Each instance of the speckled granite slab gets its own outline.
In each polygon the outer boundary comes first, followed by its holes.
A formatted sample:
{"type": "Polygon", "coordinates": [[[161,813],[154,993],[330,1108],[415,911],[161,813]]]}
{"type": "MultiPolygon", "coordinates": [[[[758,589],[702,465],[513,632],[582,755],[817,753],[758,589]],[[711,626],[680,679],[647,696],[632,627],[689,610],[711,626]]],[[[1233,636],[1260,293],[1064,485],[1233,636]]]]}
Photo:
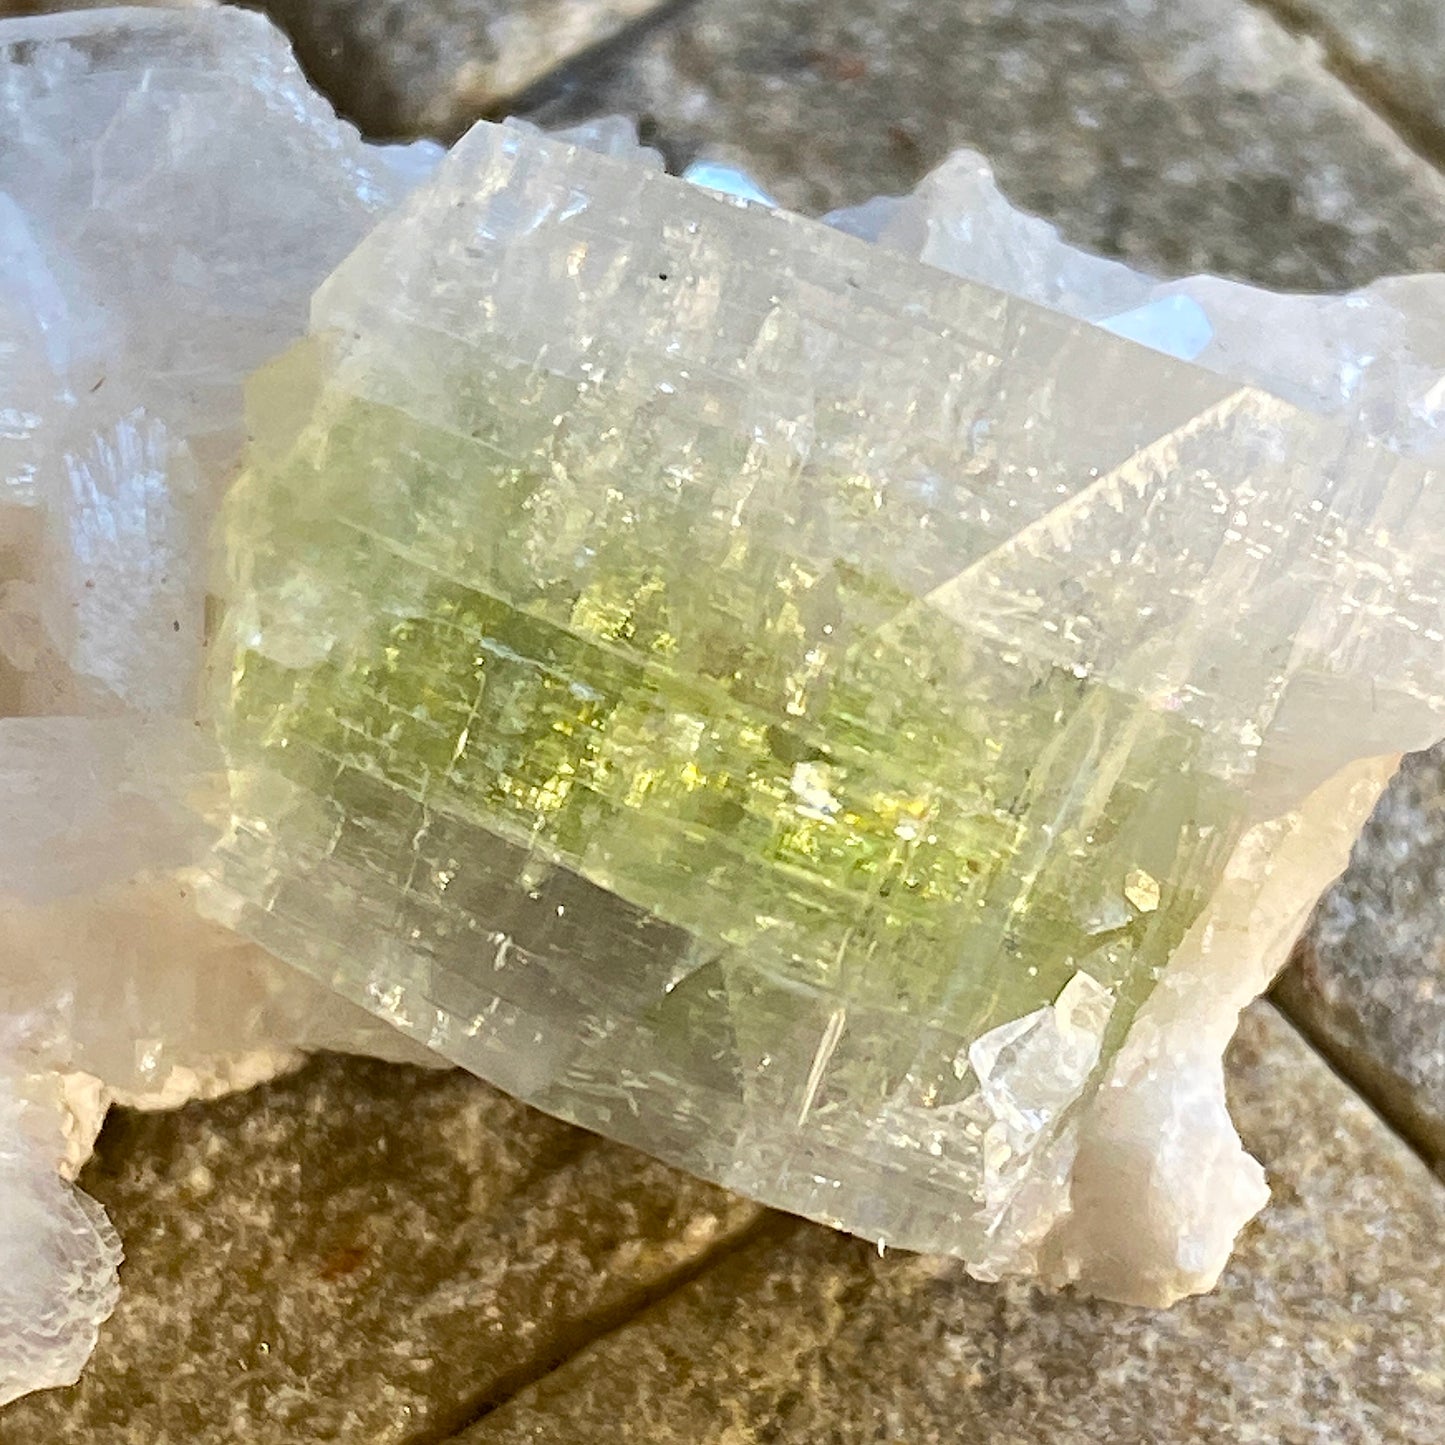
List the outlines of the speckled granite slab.
{"type": "Polygon", "coordinates": [[[1329,1057],[1438,1168],[1445,1160],[1445,745],[1408,758],[1357,843],[1349,871],[1322,901],[1290,967],[1276,986],[1276,996],[1329,1057]]]}
{"type": "Polygon", "coordinates": [[[78,1386],[29,1396],[0,1411],[0,1445],[306,1445],[327,1440],[400,1445],[438,1439],[677,1283],[758,1221],[758,1208],[521,1106],[472,1077],[333,1055],[284,1080],[218,1102],[150,1116],[120,1110],[81,1181],[114,1219],[125,1243],[122,1300],[78,1386]]]}
{"type": "Polygon", "coordinates": [[[1344,290],[1386,273],[1445,266],[1440,218],[1445,192],[1440,176],[1269,15],[1240,0],[961,0],[938,6],[906,0],[733,0],[688,6],[636,44],[537,89],[523,100],[544,124],[618,111],[647,118],[650,133],[675,161],[707,147],[731,150],[787,207],[817,213],[881,192],[906,190],[953,148],[969,146],[988,156],[1013,203],[1058,221],[1072,242],[1166,274],[1212,271],[1286,289],[1344,290]]]}
{"type": "Polygon", "coordinates": [[[425,134],[448,140],[569,58],[616,35],[619,30],[647,16],[662,0],[425,0],[254,0],[253,7],[262,9],[294,37],[301,63],[316,84],[333,96],[341,113],[373,136],[395,137],[425,134]]]}
{"type": "Polygon", "coordinates": [[[1421,148],[1438,159],[1445,155],[1445,12],[1435,0],[1382,0],[1362,5],[1354,0],[1267,0],[1283,19],[1321,44],[1329,64],[1372,98],[1421,148]]]}

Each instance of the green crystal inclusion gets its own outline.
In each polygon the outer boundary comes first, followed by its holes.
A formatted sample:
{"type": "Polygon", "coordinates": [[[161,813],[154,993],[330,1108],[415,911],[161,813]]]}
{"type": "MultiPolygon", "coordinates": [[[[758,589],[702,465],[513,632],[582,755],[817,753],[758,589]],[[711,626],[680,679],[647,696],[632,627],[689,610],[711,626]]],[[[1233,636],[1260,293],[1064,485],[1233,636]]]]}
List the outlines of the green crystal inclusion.
{"type": "MultiPolygon", "coordinates": [[[[739,443],[697,448],[672,477],[653,455],[602,484],[514,420],[522,409],[493,402],[470,436],[426,425],[392,408],[334,393],[291,447],[256,458],[228,508],[230,539],[261,612],[234,626],[224,733],[234,759],[275,769],[324,796],[360,773],[433,810],[519,842],[771,978],[848,1001],[912,1010],[965,1038],[1047,1002],[1080,967],[1120,993],[1116,1031],[1142,999],[1211,891],[1238,827],[1223,785],[1192,768],[1196,735],[1171,717],[1062,669],[1007,661],[877,565],[827,551],[826,538],[768,510],[768,478],[739,443]],[[268,642],[278,625],[336,634],[328,652],[300,663],[268,642]],[[1125,882],[1141,872],[1162,884],[1158,908],[1139,908],[1125,882]]],[[[842,475],[808,482],[836,516],[867,509],[868,483],[842,475]]]]}

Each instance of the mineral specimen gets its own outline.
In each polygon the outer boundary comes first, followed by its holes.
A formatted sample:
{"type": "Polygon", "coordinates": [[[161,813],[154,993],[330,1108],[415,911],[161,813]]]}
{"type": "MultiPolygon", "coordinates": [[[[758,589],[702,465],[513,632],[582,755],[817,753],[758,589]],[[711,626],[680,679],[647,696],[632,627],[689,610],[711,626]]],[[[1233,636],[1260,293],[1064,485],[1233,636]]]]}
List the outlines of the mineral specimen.
{"type": "MultiPolygon", "coordinates": [[[[1263,987],[1393,763],[1440,731],[1438,481],[1420,466],[1437,451],[1445,343],[1423,278],[1340,299],[1276,298],[1208,278],[1166,285],[1076,251],[1001,199],[977,157],[958,156],[908,198],[875,202],[818,226],[671,181],[622,125],[596,127],[580,150],[517,128],[479,127],[430,182],[436,149],[368,150],[305,88],[279,39],[254,15],[116,11],[0,25],[0,798],[0,1398],[74,1376],[115,1296],[116,1239],[97,1209],[66,1184],[112,1096],[160,1104],[264,1076],[305,1045],[403,1051],[408,1041],[273,957],[278,954],[517,1094],[762,1197],[891,1242],[958,1252],[984,1277],[1018,1269],[1152,1302],[1208,1286],[1263,1189],[1225,1114],[1218,1057],[1242,1002],[1263,987]],[[255,441],[226,513],[227,578],[211,606],[205,538],[243,437],[240,380],[261,364],[248,395],[255,441]],[[340,265],[304,321],[308,294],[410,186],[423,188],[340,265]],[[208,641],[217,678],[199,726],[195,694],[208,641]]],[[[699,183],[763,199],[733,168],[702,164],[699,183]]]]}
{"type": "MultiPolygon", "coordinates": [[[[961,1254],[981,1276],[1028,1270],[1148,1302],[1209,1282],[1263,1189],[1228,1125],[1217,1061],[1240,1004],[1263,986],[1403,749],[1441,732],[1439,480],[1401,452],[1434,441],[1408,403],[1381,416],[1381,392],[1427,364],[1400,345],[1389,368],[1345,363],[1394,313],[1384,299],[1321,306],[1212,286],[1165,294],[1126,268],[1069,253],[1041,222],[961,225],[960,258],[1097,326],[799,219],[701,193],[647,166],[484,125],[330,277],[313,304],[311,337],[253,383],[253,452],[225,512],[229,568],[215,712],[231,770],[231,828],[212,865],[211,903],[231,925],[513,1093],[769,1202],[905,1247],[961,1254]],[[1234,362],[1230,346],[1289,309],[1353,331],[1336,346],[1234,362]],[[1109,331],[1200,354],[1214,369],[1169,360],[1109,331]]],[[[987,187],[966,157],[915,198],[835,219],[900,246],[964,183],[987,187]]]]}

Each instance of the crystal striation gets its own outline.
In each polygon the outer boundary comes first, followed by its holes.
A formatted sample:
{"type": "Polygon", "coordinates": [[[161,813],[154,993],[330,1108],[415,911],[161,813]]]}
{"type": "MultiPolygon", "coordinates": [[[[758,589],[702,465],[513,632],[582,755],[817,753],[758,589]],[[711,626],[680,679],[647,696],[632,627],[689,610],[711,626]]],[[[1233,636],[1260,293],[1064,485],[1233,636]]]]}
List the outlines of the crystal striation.
{"type": "MultiPolygon", "coordinates": [[[[1072,254],[1038,221],[1024,292],[1048,286],[1096,325],[887,250],[929,195],[820,225],[698,191],[625,157],[597,155],[512,127],[479,126],[317,293],[309,338],[252,384],[254,449],[224,512],[229,572],[215,707],[231,770],[231,828],[214,866],[211,906],[239,930],[519,1096],[765,1200],[894,1244],[961,1255],[984,1277],[1028,1269],[1139,1300],[1166,1300],[1212,1279],[1263,1187],[1227,1124],[1217,1061],[1241,1003],[1262,987],[1403,749],[1441,731],[1439,482],[1367,408],[1309,406],[1298,375],[1251,358],[1240,379],[1136,344],[1205,354],[1217,335],[1207,308],[1117,266],[1072,254]]],[[[1012,224],[963,230],[979,266],[1001,270],[1012,224]]]]}

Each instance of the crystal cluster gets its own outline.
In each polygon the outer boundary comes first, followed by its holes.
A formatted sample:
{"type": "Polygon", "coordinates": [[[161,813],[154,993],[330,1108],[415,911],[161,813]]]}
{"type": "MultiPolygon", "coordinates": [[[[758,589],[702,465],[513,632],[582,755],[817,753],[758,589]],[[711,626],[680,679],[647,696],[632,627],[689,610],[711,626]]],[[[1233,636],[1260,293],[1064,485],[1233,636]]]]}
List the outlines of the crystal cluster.
{"type": "Polygon", "coordinates": [[[204,638],[208,530],[243,438],[242,379],[304,330],[308,294],[431,158],[429,151],[369,152],[307,88],[281,39],[260,18],[235,11],[122,11],[0,22],[0,659],[0,1398],[75,1377],[116,1297],[117,1240],[99,1208],[61,1179],[83,1160],[110,1098],[164,1104],[265,1077],[304,1043],[394,1052],[405,1041],[253,946],[200,917],[178,872],[209,845],[190,793],[225,790],[213,742],[195,720],[204,638]]]}
{"type": "MultiPolygon", "coordinates": [[[[1076,251],[1002,199],[977,157],[957,156],[911,195],[811,223],[679,182],[616,123],[567,142],[484,124],[439,167],[436,148],[368,149],[307,89],[278,36],[253,14],[205,9],[94,12],[0,27],[0,919],[0,1398],[74,1377],[114,1299],[118,1243],[100,1211],[68,1184],[110,1099],[166,1103],[264,1077],[308,1045],[415,1055],[408,1034],[530,1101],[769,1201],[895,1244],[960,1253],[984,1278],[1019,1270],[1146,1302],[1209,1286],[1263,1188],[1225,1113],[1219,1059],[1240,1005],[1264,987],[1401,751],[1442,730],[1438,428],[1445,374],[1437,279],[1390,282],[1354,298],[1277,298],[1208,277],[1166,284],[1076,251]],[[219,576],[207,544],[225,492],[219,576]]],[[[702,164],[695,180],[762,200],[743,175],[702,164]]]]}

